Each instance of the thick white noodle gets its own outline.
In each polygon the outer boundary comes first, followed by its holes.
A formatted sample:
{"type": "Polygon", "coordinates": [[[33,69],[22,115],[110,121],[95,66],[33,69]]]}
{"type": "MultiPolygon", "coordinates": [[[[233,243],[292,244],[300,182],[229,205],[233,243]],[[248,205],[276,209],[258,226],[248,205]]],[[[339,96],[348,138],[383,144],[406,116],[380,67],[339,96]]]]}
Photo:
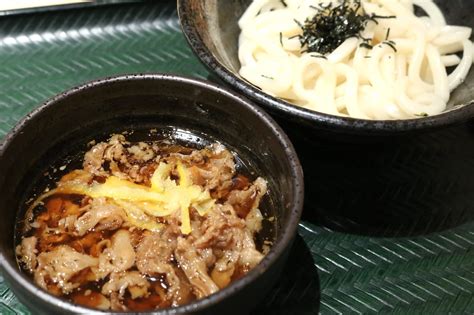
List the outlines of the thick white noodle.
{"type": "Polygon", "coordinates": [[[302,23],[316,13],[315,7],[328,4],[339,4],[338,0],[254,0],[240,19],[239,24],[242,31],[239,40],[240,75],[270,95],[282,98],[305,108],[334,115],[347,116],[363,119],[376,119],[380,120],[416,118],[425,114],[435,115],[444,111],[452,91],[464,81],[472,65],[474,57],[474,47],[470,39],[472,31],[469,27],[447,25],[441,10],[432,0],[361,0],[362,7],[366,14],[397,17],[378,19],[378,23],[368,22],[360,37],[371,39],[372,50],[361,46],[362,39],[354,37],[346,40],[330,54],[323,56],[316,53],[302,53],[298,36],[303,32],[297,22],[302,23]],[[427,15],[420,17],[414,15],[416,6],[427,15]],[[449,75],[447,67],[455,67],[449,75]]]}
{"type": "Polygon", "coordinates": [[[461,84],[463,83],[472,65],[473,61],[473,52],[474,54],[473,43],[469,40],[465,40],[463,43],[464,50],[463,57],[461,61],[454,71],[448,76],[449,86],[450,91],[452,91],[461,84]]]}
{"type": "Polygon", "coordinates": [[[446,56],[442,56],[441,59],[445,67],[450,67],[455,66],[459,64],[461,60],[461,58],[456,55],[444,55],[446,56]]]}
{"type": "Polygon", "coordinates": [[[443,14],[437,5],[431,0],[413,0],[413,4],[421,8],[425,11],[429,18],[432,26],[444,26],[446,25],[446,21],[443,14]]]}

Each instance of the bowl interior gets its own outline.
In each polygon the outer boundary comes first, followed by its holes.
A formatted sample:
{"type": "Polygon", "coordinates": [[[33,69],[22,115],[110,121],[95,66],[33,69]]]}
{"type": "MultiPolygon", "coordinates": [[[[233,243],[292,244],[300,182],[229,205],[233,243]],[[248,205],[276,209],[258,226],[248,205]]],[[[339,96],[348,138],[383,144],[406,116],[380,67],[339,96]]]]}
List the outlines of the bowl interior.
{"type": "MultiPolygon", "coordinates": [[[[179,11],[184,31],[194,49],[202,60],[224,80],[248,96],[255,99],[273,113],[280,116],[296,114],[304,120],[315,122],[322,121],[321,116],[333,123],[344,124],[343,120],[329,118],[334,116],[314,112],[294,106],[284,101],[265,94],[239,76],[240,63],[238,57],[238,40],[240,32],[238,21],[252,0],[231,0],[227,1],[209,0],[179,0],[179,11]],[[193,31],[197,35],[198,39],[192,35],[193,31]]],[[[474,29],[474,2],[469,0],[461,0],[454,3],[441,0],[434,0],[443,12],[449,24],[468,26],[474,29]]],[[[439,116],[472,103],[474,99],[474,71],[470,71],[466,80],[452,93],[447,112],[432,117],[439,116]]],[[[427,121],[433,119],[430,117],[411,121],[427,121]]]]}
{"type": "Polygon", "coordinates": [[[48,171],[55,180],[62,175],[60,171],[51,171],[59,165],[78,162],[77,153],[84,152],[87,143],[92,140],[101,140],[110,134],[125,131],[135,131],[129,138],[139,140],[154,138],[146,132],[155,127],[161,137],[171,138],[180,142],[196,146],[201,146],[217,141],[221,142],[237,155],[239,165],[254,177],[262,176],[268,179],[270,190],[266,205],[277,219],[277,224],[267,227],[267,236],[276,239],[274,249],[267,257],[271,260],[272,253],[288,246],[295,231],[301,210],[302,187],[295,185],[302,177],[297,158],[281,130],[264,114],[239,98],[205,83],[174,77],[148,75],[123,77],[100,81],[78,88],[59,96],[37,110],[18,125],[0,147],[0,189],[2,193],[0,208],[3,218],[0,222],[0,248],[4,263],[13,268],[16,264],[14,249],[14,224],[17,214],[21,212],[25,199],[31,197],[32,185],[48,171]]]}

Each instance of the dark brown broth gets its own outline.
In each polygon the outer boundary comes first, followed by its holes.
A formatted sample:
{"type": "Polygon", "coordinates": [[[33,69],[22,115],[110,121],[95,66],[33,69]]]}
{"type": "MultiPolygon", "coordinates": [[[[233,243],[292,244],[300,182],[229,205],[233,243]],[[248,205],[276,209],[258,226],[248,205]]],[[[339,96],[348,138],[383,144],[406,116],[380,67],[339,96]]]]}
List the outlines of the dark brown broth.
{"type": "MultiPolygon", "coordinates": [[[[96,257],[100,254],[101,249],[96,247],[101,240],[110,240],[116,230],[110,231],[97,231],[93,230],[81,237],[66,233],[54,234],[44,237],[42,228],[25,231],[23,227],[18,230],[17,245],[25,237],[36,235],[39,241],[37,247],[40,252],[47,251],[59,245],[67,245],[73,248],[78,252],[96,257]]],[[[45,200],[44,206],[40,206],[36,208],[33,215],[35,219],[46,222],[49,227],[57,227],[60,219],[72,213],[82,206],[89,197],[85,196],[64,194],[56,195],[45,200]]],[[[147,297],[133,299],[127,292],[122,303],[131,311],[144,311],[173,306],[164,298],[168,285],[163,275],[157,275],[153,277],[146,277],[151,286],[147,297]]],[[[92,273],[88,268],[74,275],[73,282],[82,284],[71,293],[63,297],[75,303],[96,309],[100,301],[101,286],[109,280],[109,276],[99,281],[90,281],[89,279],[92,273]]],[[[225,200],[230,191],[234,189],[245,189],[251,184],[247,175],[251,172],[242,172],[246,168],[241,164],[237,164],[237,170],[239,174],[233,180],[232,189],[227,190],[221,191],[211,191],[211,195],[219,200],[225,200]]],[[[273,226],[276,224],[264,221],[264,230],[256,236],[257,248],[262,249],[264,241],[273,240],[273,226]]],[[[175,144],[167,144],[162,147],[162,154],[166,155],[172,152],[188,154],[194,149],[175,144]]],[[[245,217],[251,208],[251,203],[240,206],[236,211],[240,217],[245,217]]],[[[191,290],[179,304],[185,304],[197,298],[191,290]]],[[[246,274],[247,270],[237,270],[232,277],[232,281],[239,279],[246,274]]],[[[61,295],[60,290],[52,283],[48,288],[52,294],[61,295]]],[[[141,239],[143,231],[136,229],[132,231],[134,239],[141,239]]],[[[269,218],[268,213],[263,212],[265,217],[269,218]]],[[[26,268],[20,262],[20,268],[26,268]]],[[[150,175],[155,169],[150,168],[150,175]]],[[[99,183],[101,178],[95,178],[99,183]]],[[[269,211],[268,208],[263,210],[269,211]]],[[[241,160],[237,159],[237,163],[241,160]]]]}

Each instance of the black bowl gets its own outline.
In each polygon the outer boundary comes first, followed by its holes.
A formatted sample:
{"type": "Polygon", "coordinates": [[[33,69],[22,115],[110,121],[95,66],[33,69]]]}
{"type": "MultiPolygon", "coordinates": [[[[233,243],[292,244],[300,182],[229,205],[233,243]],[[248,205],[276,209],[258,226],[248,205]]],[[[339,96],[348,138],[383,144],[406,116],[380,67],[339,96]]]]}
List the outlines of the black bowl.
{"type": "MultiPolygon", "coordinates": [[[[322,131],[334,134],[380,136],[399,134],[420,130],[426,130],[460,123],[469,119],[474,116],[474,71],[470,72],[464,83],[453,93],[447,110],[443,113],[431,117],[402,120],[367,120],[341,117],[313,111],[298,107],[280,99],[270,96],[246,81],[238,73],[240,66],[238,58],[238,39],[240,32],[237,22],[252,0],[178,0],[178,11],[182,28],[191,47],[204,64],[224,82],[249,98],[254,100],[261,105],[279,120],[287,124],[287,132],[291,129],[304,129],[304,133],[313,133],[317,136],[322,131]]],[[[474,28],[474,2],[470,0],[459,0],[454,5],[451,1],[435,0],[445,14],[448,23],[466,25],[474,28]]]]}
{"type": "Polygon", "coordinates": [[[15,258],[14,243],[15,223],[26,199],[31,192],[31,184],[51,165],[57,164],[62,157],[69,156],[90,140],[112,133],[127,130],[141,131],[155,128],[175,139],[195,144],[218,140],[238,155],[247,168],[268,179],[270,189],[269,202],[277,219],[274,245],[263,261],[246,276],[213,295],[185,306],[162,311],[161,314],[205,313],[210,314],[231,313],[244,313],[253,307],[274,284],[284,264],[295,235],[303,204],[303,175],[298,159],[288,138],[273,120],[261,110],[244,99],[226,90],[205,82],[169,75],[155,75],[122,76],[95,81],[60,94],[31,113],[14,127],[0,146],[0,192],[0,212],[2,216],[0,223],[0,266],[4,277],[18,298],[36,313],[94,313],[93,310],[78,306],[53,296],[36,286],[28,276],[20,271],[15,258]]]}

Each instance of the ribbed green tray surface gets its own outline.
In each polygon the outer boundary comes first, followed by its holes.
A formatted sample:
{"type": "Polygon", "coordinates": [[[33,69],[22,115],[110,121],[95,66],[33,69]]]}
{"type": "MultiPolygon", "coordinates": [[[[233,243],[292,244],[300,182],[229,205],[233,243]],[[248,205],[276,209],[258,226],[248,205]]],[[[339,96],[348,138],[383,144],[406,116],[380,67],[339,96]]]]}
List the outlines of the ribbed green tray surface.
{"type": "MultiPolygon", "coordinates": [[[[455,228],[422,236],[397,238],[371,237],[332,231],[317,222],[302,221],[299,234],[284,273],[278,284],[255,312],[259,314],[321,314],[354,313],[358,314],[377,313],[412,314],[474,314],[474,222],[468,222],[455,228]]],[[[206,79],[209,73],[193,55],[181,33],[173,1],[157,1],[152,3],[38,14],[0,18],[0,139],[4,136],[20,118],[47,99],[64,90],[89,80],[117,74],[148,72],[171,72],[206,79]]],[[[0,277],[0,314],[27,314],[31,313],[14,296],[0,277]]]]}

